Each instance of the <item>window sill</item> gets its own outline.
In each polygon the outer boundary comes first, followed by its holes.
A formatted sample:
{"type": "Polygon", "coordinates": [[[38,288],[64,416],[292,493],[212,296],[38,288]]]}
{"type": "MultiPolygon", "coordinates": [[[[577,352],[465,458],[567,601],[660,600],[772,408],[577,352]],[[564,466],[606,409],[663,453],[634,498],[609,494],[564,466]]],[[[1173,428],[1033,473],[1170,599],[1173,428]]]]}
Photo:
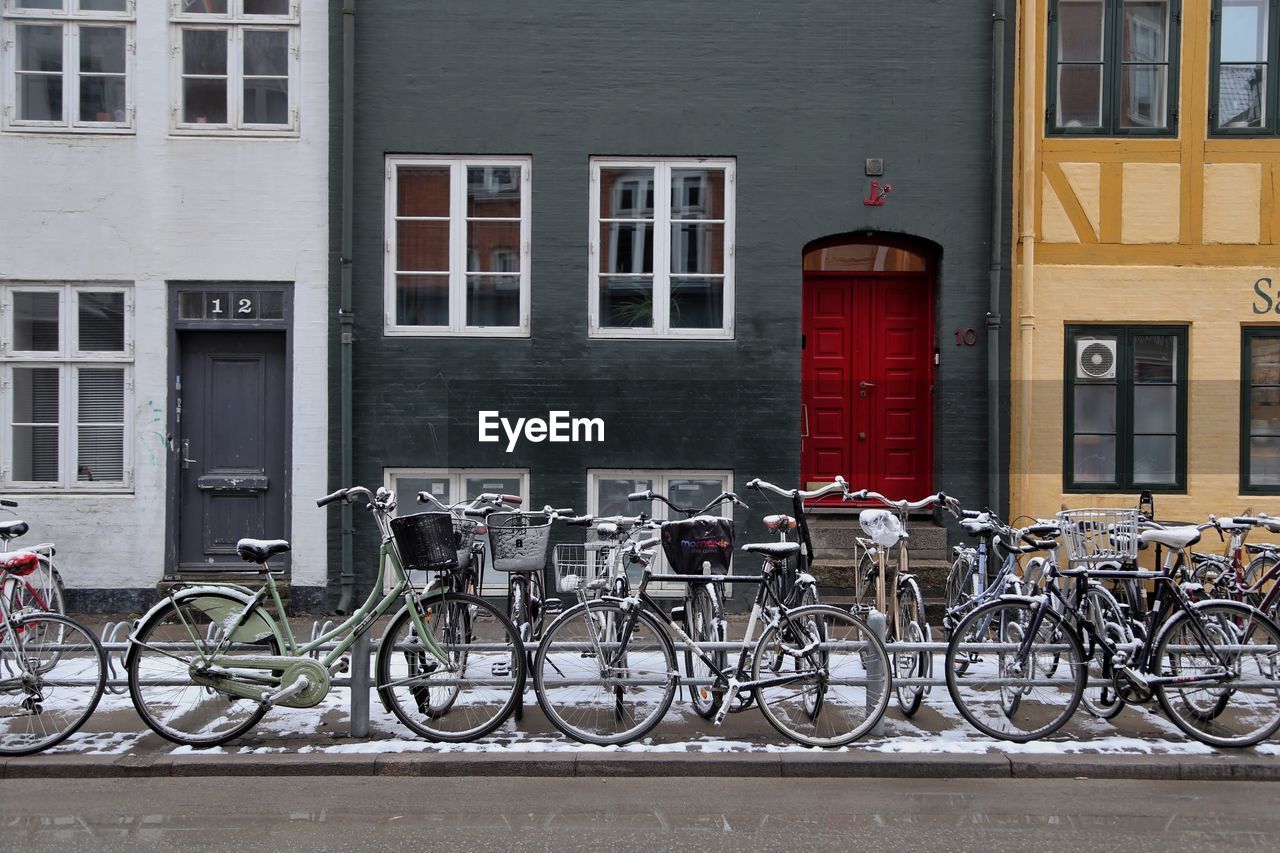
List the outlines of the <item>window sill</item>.
{"type": "Polygon", "coordinates": [[[732,341],[736,338],[732,329],[693,333],[655,333],[651,331],[642,331],[602,329],[594,329],[589,331],[589,338],[600,340],[614,339],[619,340],[645,340],[669,342],[674,341],[702,341],[719,342],[732,341]]]}
{"type": "Polygon", "coordinates": [[[29,135],[66,136],[102,136],[115,137],[136,135],[136,128],[129,126],[77,127],[71,127],[63,125],[26,125],[6,123],[2,129],[6,133],[29,135]]]}
{"type": "Polygon", "coordinates": [[[387,326],[384,330],[384,336],[389,337],[452,338],[531,338],[530,331],[528,327],[473,327],[460,330],[419,327],[387,326]]]}
{"type": "Polygon", "coordinates": [[[277,130],[255,129],[245,129],[221,126],[211,127],[179,127],[171,128],[170,138],[216,138],[227,137],[250,138],[279,139],[300,139],[300,131],[295,128],[277,130]]]}

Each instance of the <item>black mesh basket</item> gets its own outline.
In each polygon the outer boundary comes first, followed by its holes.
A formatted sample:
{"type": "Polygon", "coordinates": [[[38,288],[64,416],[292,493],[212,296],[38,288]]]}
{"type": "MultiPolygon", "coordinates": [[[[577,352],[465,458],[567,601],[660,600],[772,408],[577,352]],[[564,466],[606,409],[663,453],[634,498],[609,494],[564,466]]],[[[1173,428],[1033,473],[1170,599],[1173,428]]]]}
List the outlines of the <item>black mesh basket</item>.
{"type": "Polygon", "coordinates": [[[728,518],[699,517],[691,519],[662,523],[661,540],[665,555],[674,572],[681,574],[695,575],[704,573],[704,564],[709,564],[710,574],[728,573],[730,567],[734,543],[734,521],[728,518]]]}
{"type": "Polygon", "coordinates": [[[390,525],[404,571],[444,571],[457,567],[459,559],[453,516],[446,512],[426,512],[391,519],[390,525]]]}

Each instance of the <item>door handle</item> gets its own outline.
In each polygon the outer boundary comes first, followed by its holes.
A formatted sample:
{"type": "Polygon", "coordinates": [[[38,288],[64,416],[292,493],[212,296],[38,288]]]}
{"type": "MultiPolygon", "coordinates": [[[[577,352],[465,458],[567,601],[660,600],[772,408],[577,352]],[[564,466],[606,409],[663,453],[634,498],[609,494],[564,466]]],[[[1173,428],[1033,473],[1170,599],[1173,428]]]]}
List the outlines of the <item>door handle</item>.
{"type": "Polygon", "coordinates": [[[864,389],[871,388],[875,387],[875,383],[870,382],[866,381],[859,381],[859,387],[864,389]]]}
{"type": "Polygon", "coordinates": [[[809,437],[809,420],[807,404],[802,403],[802,418],[803,422],[801,438],[805,438],[809,437]]]}
{"type": "Polygon", "coordinates": [[[195,459],[189,458],[190,450],[190,440],[185,438],[182,442],[182,455],[181,462],[184,469],[189,468],[190,463],[199,462],[195,459]]]}

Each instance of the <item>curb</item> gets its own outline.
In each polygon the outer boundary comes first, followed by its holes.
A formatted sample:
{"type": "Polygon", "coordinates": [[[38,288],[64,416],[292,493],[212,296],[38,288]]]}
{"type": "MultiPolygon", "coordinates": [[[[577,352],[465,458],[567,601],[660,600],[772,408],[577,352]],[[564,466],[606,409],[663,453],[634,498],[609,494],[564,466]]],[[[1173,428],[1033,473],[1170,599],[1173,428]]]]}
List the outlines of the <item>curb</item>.
{"type": "Polygon", "coordinates": [[[352,755],[294,754],[110,756],[33,756],[0,760],[0,779],[77,778],[267,777],[288,776],[400,776],[435,777],[486,776],[620,778],[660,778],[682,776],[753,778],[980,778],[1223,781],[1280,781],[1280,757],[1222,754],[1193,756],[1097,755],[1034,755],[995,753],[980,755],[915,755],[834,753],[714,754],[568,752],[541,754],[455,754],[401,753],[352,755]]]}

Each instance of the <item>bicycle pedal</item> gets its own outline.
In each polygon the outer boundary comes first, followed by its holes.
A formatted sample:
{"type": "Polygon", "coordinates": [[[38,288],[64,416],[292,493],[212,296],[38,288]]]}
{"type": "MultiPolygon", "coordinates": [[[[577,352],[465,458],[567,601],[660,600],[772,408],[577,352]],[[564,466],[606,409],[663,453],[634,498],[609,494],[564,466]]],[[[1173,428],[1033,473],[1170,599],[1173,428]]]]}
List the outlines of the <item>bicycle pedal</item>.
{"type": "Polygon", "coordinates": [[[494,677],[509,677],[511,673],[511,668],[509,663],[505,662],[497,662],[491,665],[491,675],[494,677]]]}

